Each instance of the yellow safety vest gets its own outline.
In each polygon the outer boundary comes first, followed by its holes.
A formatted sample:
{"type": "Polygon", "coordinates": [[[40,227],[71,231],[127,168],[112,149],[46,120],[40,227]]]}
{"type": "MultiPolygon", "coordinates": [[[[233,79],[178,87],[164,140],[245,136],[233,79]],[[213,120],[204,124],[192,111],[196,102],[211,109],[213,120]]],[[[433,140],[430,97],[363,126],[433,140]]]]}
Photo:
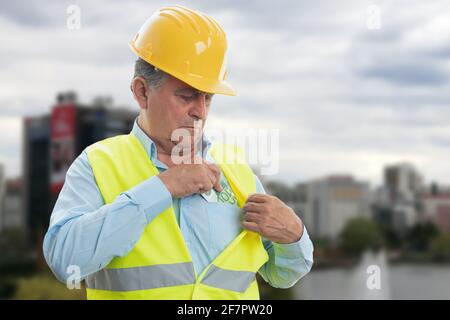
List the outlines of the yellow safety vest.
{"type": "MultiPolygon", "coordinates": [[[[113,258],[107,266],[85,279],[88,299],[259,299],[258,285],[255,276],[259,269],[269,258],[258,234],[244,229],[198,276],[195,272],[191,256],[178,225],[172,206],[158,214],[146,227],[141,237],[127,255],[113,258]]],[[[100,191],[106,204],[113,202],[117,196],[149,178],[160,173],[149,158],[143,146],[132,133],[106,139],[89,146],[87,150],[87,155],[100,191]]],[[[256,192],[256,182],[251,168],[246,164],[244,155],[237,148],[226,145],[214,144],[211,148],[211,155],[221,168],[236,196],[239,207],[242,207],[250,193],[256,192]]]]}

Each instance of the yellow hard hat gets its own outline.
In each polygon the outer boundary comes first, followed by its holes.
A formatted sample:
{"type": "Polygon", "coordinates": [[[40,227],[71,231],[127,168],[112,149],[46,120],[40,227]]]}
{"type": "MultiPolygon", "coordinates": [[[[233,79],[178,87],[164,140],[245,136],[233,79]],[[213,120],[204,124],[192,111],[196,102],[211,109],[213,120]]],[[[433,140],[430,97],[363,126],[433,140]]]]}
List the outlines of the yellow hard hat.
{"type": "Polygon", "coordinates": [[[234,89],[225,80],[227,72],[226,61],[227,42],[225,32],[214,19],[196,11],[180,6],[172,6],[162,8],[151,16],[143,25],[130,43],[131,49],[141,58],[154,66],[197,89],[204,92],[231,95],[235,95],[234,89]]]}

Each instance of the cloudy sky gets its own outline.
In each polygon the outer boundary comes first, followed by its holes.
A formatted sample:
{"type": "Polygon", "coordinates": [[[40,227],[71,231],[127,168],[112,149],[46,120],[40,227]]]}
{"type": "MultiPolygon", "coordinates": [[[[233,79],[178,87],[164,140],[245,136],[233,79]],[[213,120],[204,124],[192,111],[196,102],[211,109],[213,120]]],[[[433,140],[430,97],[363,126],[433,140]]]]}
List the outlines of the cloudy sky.
{"type": "Polygon", "coordinates": [[[373,186],[381,182],[383,166],[401,161],[412,162],[427,180],[450,184],[450,1],[308,1],[224,1],[92,1],[16,1],[0,1],[0,163],[5,164],[7,176],[15,176],[21,173],[21,120],[24,116],[48,113],[57,92],[71,89],[76,91],[82,102],[90,102],[97,95],[111,95],[115,104],[137,109],[129,90],[135,57],[127,45],[144,21],[159,7],[169,4],[181,4],[204,12],[214,17],[227,32],[229,43],[229,66],[228,79],[238,91],[237,97],[215,96],[207,128],[274,128],[280,130],[280,168],[276,178],[292,183],[334,173],[355,175],[356,179],[370,181],[373,186]],[[81,29],[67,29],[68,8],[73,3],[81,9],[81,29]]]}

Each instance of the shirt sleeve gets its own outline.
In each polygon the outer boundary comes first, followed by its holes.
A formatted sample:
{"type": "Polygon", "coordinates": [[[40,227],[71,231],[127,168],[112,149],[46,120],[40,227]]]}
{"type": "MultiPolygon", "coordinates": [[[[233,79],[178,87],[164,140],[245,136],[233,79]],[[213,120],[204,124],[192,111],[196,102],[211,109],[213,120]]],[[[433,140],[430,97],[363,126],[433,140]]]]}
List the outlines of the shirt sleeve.
{"type": "Polygon", "coordinates": [[[44,239],[43,248],[45,258],[50,268],[58,279],[65,282],[70,275],[67,268],[75,266],[79,268],[82,279],[106,266],[113,258],[126,255],[134,246],[139,239],[146,226],[161,212],[172,204],[172,196],[158,176],[154,176],[127,191],[122,193],[110,204],[105,204],[97,185],[85,151],[74,161],[68,171],[64,185],[55,204],[50,220],[50,225],[44,239]]]}
{"type": "MultiPolygon", "coordinates": [[[[269,283],[272,286],[278,288],[288,288],[294,285],[311,270],[313,263],[313,244],[309,237],[306,227],[305,225],[304,228],[303,233],[300,239],[296,242],[288,244],[281,244],[273,242],[263,237],[263,244],[268,254],[269,260],[260,268],[259,273],[265,281],[269,283]]],[[[258,193],[266,193],[259,179],[256,177],[258,193]]]]}

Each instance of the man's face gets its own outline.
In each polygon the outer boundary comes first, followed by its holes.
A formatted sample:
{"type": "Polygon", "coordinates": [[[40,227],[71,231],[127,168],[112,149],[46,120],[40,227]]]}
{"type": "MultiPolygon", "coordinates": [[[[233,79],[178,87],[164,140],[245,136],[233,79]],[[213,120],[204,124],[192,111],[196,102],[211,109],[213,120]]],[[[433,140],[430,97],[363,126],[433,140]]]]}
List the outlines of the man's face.
{"type": "MultiPolygon", "coordinates": [[[[167,76],[160,87],[157,89],[149,88],[149,92],[147,102],[147,111],[145,115],[147,118],[152,136],[161,139],[170,141],[173,131],[182,128],[188,131],[193,139],[194,131],[197,138],[201,138],[203,130],[208,114],[211,101],[213,94],[202,92],[171,76],[167,76]]],[[[172,142],[176,145],[180,140],[172,142]]],[[[197,141],[191,140],[191,144],[197,141]]]]}

